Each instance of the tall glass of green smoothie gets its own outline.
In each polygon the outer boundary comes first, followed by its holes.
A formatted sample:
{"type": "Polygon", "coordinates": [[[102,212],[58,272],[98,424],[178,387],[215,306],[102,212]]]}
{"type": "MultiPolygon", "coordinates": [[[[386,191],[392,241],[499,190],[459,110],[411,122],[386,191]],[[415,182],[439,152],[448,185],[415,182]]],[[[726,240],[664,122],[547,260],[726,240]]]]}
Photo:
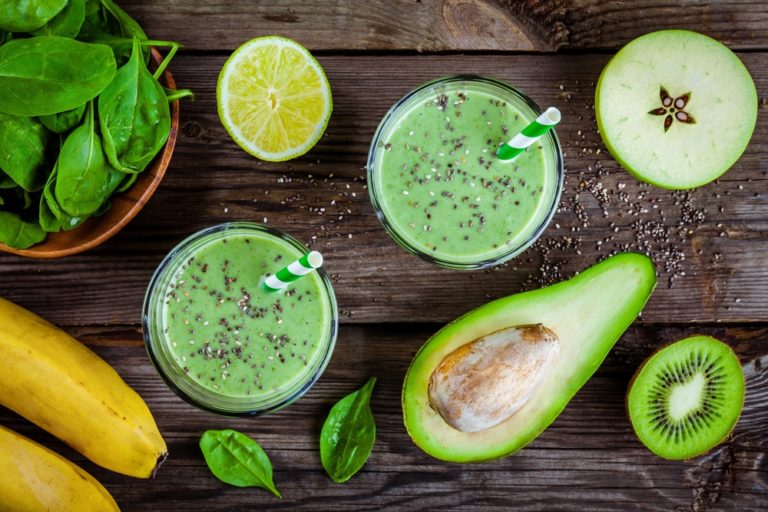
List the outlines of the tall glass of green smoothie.
{"type": "Polygon", "coordinates": [[[493,266],[513,258],[528,247],[541,235],[557,209],[564,176],[562,151],[553,129],[513,161],[503,161],[496,157],[497,149],[537,118],[542,112],[533,101],[507,84],[488,78],[469,76],[453,76],[426,83],[408,94],[392,107],[379,125],[370,148],[367,166],[370,197],[379,218],[393,239],[404,248],[430,262],[449,268],[470,269],[493,266]]]}
{"type": "Polygon", "coordinates": [[[284,407],[303,395],[321,375],[331,358],[337,333],[338,317],[335,297],[328,275],[321,269],[309,273],[279,292],[271,291],[261,285],[264,277],[277,272],[308,252],[302,244],[285,233],[256,224],[240,222],[218,225],[193,234],[171,251],[156,270],[146,293],[142,318],[145,343],[154,365],[173,391],[192,404],[209,411],[230,415],[258,415],[284,407]]]}

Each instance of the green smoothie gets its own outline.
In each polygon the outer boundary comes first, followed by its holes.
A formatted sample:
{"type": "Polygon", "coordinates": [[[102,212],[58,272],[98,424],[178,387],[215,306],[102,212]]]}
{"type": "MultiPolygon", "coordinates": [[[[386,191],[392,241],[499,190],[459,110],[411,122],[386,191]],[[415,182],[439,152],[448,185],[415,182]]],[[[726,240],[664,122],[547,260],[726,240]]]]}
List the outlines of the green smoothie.
{"type": "Polygon", "coordinates": [[[284,292],[266,292],[259,282],[265,274],[276,272],[301,256],[303,252],[284,240],[265,232],[235,232],[218,234],[196,247],[173,272],[164,291],[161,312],[162,337],[173,359],[189,380],[214,393],[229,397],[261,399],[278,394],[307,380],[317,368],[317,361],[324,357],[327,350],[332,311],[328,294],[318,273],[314,272],[295,282],[284,292]]]}
{"type": "Polygon", "coordinates": [[[383,125],[375,147],[372,190],[388,228],[406,246],[431,258],[453,262],[484,262],[506,254],[526,243],[548,218],[556,203],[553,199],[558,188],[557,165],[559,161],[542,142],[536,142],[513,162],[500,161],[495,155],[497,148],[529,124],[538,115],[526,103],[494,88],[468,81],[457,81],[423,91],[403,103],[383,125]]]}

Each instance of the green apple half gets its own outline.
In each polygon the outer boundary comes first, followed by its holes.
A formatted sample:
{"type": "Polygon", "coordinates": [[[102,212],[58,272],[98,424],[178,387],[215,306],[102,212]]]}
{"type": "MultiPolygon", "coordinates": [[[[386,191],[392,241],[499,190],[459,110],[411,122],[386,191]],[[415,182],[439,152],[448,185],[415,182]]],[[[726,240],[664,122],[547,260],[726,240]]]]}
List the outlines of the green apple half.
{"type": "Polygon", "coordinates": [[[698,33],[684,30],[664,30],[647,34],[628,43],[606,65],[597,83],[595,103],[597,124],[604,143],[617,161],[637,179],[665,189],[691,189],[711,182],[727,171],[739,158],[746,148],[754,130],[757,114],[757,91],[748,70],[734,53],[718,41],[698,33]]]}

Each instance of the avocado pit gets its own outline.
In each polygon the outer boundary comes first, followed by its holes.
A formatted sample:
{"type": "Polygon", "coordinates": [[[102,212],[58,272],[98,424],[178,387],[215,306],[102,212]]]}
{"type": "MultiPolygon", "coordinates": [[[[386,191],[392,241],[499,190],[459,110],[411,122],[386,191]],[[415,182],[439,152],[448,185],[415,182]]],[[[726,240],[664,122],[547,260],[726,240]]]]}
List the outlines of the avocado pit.
{"type": "Polygon", "coordinates": [[[479,432],[495,426],[509,418],[527,402],[549,373],[559,352],[559,343],[557,335],[545,326],[539,324],[515,326],[499,330],[461,346],[446,356],[431,375],[428,390],[430,406],[452,427],[463,432],[479,432]]]}

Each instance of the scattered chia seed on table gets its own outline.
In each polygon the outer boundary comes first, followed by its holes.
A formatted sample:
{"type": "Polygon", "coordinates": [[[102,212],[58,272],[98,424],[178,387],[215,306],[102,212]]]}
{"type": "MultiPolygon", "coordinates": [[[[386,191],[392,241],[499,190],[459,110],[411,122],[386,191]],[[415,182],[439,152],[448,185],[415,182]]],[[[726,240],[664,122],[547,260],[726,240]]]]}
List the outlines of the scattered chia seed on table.
{"type": "MultiPolygon", "coordinates": [[[[637,181],[613,161],[604,146],[596,129],[588,131],[573,128],[584,123],[566,123],[557,127],[567,161],[571,166],[566,172],[566,185],[558,212],[544,236],[528,251],[522,255],[520,263],[538,264],[538,273],[529,275],[527,281],[530,287],[549,284],[568,277],[562,269],[571,269],[570,260],[583,254],[594,255],[598,260],[621,251],[638,251],[646,254],[654,260],[658,271],[670,287],[687,273],[685,266],[691,255],[691,239],[707,220],[707,209],[695,207],[696,196],[701,196],[702,191],[665,191],[637,181]],[[579,161],[577,169],[573,161],[579,161]]],[[[564,110],[564,119],[587,120],[594,125],[593,102],[594,82],[583,92],[577,80],[574,87],[558,86],[560,99],[568,105],[574,97],[585,97],[582,109],[564,110]]],[[[716,253],[714,262],[723,259],[716,253]]]]}

